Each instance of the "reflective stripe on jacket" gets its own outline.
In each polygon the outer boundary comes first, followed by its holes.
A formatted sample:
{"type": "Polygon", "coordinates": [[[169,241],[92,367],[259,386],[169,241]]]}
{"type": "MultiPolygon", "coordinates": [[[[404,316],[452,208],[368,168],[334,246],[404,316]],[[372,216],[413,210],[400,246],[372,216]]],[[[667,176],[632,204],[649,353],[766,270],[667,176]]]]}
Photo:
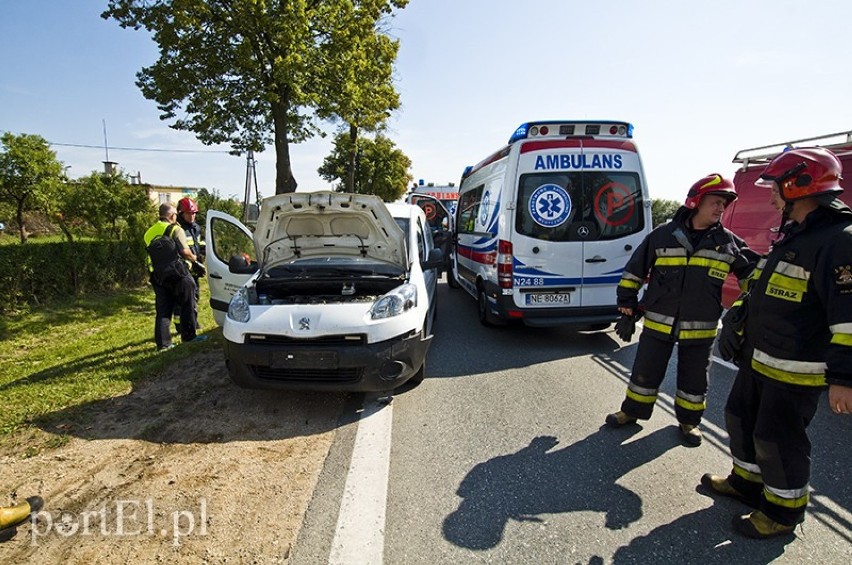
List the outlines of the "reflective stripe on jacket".
{"type": "Polygon", "coordinates": [[[804,223],[788,225],[783,239],[775,244],[765,261],[759,263],[747,304],[746,338],[755,350],[750,365],[761,376],[787,385],[810,387],[824,386],[827,381],[852,387],[852,211],[830,211],[821,207],[807,216],[804,223]]]}
{"type": "Polygon", "coordinates": [[[671,221],[655,229],[638,247],[626,266],[617,290],[618,306],[636,308],[639,291],[644,280],[648,278],[648,287],[641,302],[645,312],[644,328],[657,337],[686,340],[712,340],[716,336],[719,317],[722,311],[721,300],[722,284],[731,271],[742,281],[748,278],[759,256],[747,248],[745,242],[719,224],[709,227],[696,243],[685,240],[686,222],[692,212],[683,206],[671,221]]]}

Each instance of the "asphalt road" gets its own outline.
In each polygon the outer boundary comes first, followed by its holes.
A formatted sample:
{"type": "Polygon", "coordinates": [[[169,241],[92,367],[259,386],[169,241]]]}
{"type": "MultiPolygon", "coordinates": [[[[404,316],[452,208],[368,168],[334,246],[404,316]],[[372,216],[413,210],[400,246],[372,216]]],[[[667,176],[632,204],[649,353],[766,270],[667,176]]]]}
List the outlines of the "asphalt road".
{"type": "Polygon", "coordinates": [[[523,327],[485,328],[478,323],[473,298],[439,284],[439,312],[423,385],[394,395],[391,404],[352,394],[291,559],[294,564],[339,563],[533,563],[537,564],[670,563],[852,563],[852,418],[831,414],[824,399],[810,429],[813,444],[812,497],[807,519],[794,539],[757,541],[740,538],[730,528],[731,517],[748,509],[731,500],[716,500],[702,493],[698,482],[704,472],[726,473],[731,469],[722,409],[735,372],[714,362],[702,446],[694,449],[681,444],[673,411],[675,358],[650,421],[616,430],[603,426],[605,415],[621,405],[636,344],[623,345],[611,331],[594,333],[523,327]],[[364,436],[382,436],[373,426],[368,433],[360,417],[385,409],[388,416],[389,448],[364,447],[364,436]],[[356,471],[366,448],[366,459],[389,460],[385,471],[356,471]],[[347,554],[340,546],[341,532],[368,542],[347,554]],[[360,472],[372,486],[346,489],[360,472]],[[352,499],[363,490],[381,501],[352,499]],[[374,535],[358,533],[354,526],[375,530],[374,535]]]}

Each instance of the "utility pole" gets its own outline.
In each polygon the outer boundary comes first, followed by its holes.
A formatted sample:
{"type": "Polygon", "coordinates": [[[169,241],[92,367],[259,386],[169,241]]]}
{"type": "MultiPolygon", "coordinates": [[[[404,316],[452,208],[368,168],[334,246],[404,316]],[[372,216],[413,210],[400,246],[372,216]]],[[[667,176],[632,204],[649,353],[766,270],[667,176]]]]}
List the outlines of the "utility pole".
{"type": "Polygon", "coordinates": [[[243,224],[248,223],[250,214],[251,189],[253,183],[256,201],[259,206],[260,196],[259,191],[257,186],[256,167],[253,150],[247,151],[246,174],[243,211],[243,224]]]}

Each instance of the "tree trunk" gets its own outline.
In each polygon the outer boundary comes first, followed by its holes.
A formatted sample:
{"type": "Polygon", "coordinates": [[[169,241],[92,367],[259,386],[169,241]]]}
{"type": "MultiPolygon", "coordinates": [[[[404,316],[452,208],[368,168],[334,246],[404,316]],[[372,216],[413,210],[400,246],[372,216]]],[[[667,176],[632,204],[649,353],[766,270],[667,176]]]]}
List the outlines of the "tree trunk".
{"type": "Polygon", "coordinates": [[[276,185],[275,194],[291,193],[296,191],[297,183],[292,171],[288,137],[288,105],[285,97],[281,96],[278,102],[272,103],[272,111],[274,126],[274,137],[276,156],[276,185]]]}
{"type": "Polygon", "coordinates": [[[59,219],[58,222],[60,228],[69,243],[73,242],[73,236],[69,229],[66,221],[62,219],[59,219]]]}
{"type": "Polygon", "coordinates": [[[26,229],[23,217],[24,199],[17,200],[16,219],[18,224],[19,230],[20,240],[22,244],[26,243],[28,239],[28,233],[26,229]]]}
{"type": "Polygon", "coordinates": [[[355,181],[355,171],[357,151],[358,130],[357,126],[350,124],[349,128],[350,148],[349,146],[348,164],[345,185],[345,192],[350,193],[354,193],[355,191],[354,185],[355,181]]]}

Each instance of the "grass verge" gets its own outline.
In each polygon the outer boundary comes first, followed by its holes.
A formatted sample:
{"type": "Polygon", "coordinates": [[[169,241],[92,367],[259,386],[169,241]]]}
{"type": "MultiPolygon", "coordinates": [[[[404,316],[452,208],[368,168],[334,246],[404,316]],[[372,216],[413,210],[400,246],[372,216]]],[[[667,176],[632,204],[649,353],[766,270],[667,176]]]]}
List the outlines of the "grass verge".
{"type": "Polygon", "coordinates": [[[206,283],[202,279],[199,318],[205,333],[212,338],[206,342],[184,344],[165,352],[157,352],[153,340],[154,314],[154,295],[150,287],[84,298],[8,314],[0,322],[0,446],[16,445],[15,436],[28,437],[24,455],[33,455],[43,449],[63,444],[65,440],[61,427],[57,427],[55,434],[41,433],[31,425],[34,420],[50,422],[50,415],[68,408],[128,393],[133,384],[159,374],[171,363],[199,352],[221,347],[221,332],[217,329],[209,307],[209,294],[206,283]]]}

